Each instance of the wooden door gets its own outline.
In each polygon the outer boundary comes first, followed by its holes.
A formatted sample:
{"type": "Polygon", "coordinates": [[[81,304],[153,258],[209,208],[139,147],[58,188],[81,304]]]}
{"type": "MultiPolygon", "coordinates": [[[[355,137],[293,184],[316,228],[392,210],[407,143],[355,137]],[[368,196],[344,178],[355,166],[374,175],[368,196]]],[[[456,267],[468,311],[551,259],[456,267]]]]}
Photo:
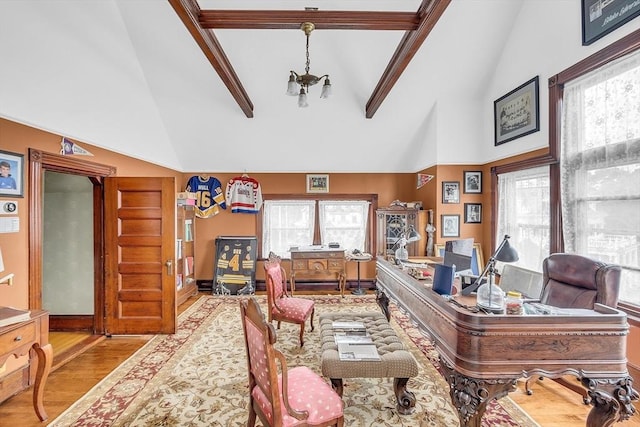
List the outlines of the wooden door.
{"type": "Polygon", "coordinates": [[[110,177],[104,181],[105,203],[105,315],[106,334],[140,334],[175,333],[177,313],[175,278],[175,178],[142,178],[110,177]]]}

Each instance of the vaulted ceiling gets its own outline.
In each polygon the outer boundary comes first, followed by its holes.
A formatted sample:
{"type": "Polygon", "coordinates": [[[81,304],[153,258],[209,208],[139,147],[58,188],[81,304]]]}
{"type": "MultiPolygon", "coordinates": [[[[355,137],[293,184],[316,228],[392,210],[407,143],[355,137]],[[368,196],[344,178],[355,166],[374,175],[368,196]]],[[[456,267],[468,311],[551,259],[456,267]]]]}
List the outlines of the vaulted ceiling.
{"type": "Polygon", "coordinates": [[[481,98],[523,0],[154,0],[95,0],[90,2],[25,0],[0,3],[0,55],[4,58],[0,73],[0,116],[181,171],[230,172],[414,172],[437,162],[432,148],[447,141],[437,141],[437,126],[444,122],[438,115],[438,102],[454,99],[473,104],[481,98]],[[305,63],[305,36],[299,25],[308,20],[317,26],[310,36],[310,73],[317,75],[330,74],[333,91],[331,99],[319,99],[320,85],[309,88],[309,108],[298,108],[296,98],[284,95],[290,69],[303,74],[305,63]]]}

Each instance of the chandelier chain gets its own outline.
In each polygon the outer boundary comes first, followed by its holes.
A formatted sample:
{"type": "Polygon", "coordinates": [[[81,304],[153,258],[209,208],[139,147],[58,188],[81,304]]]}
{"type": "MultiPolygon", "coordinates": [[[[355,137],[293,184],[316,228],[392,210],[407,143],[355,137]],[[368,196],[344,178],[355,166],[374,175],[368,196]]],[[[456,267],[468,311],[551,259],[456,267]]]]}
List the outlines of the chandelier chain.
{"type": "Polygon", "coordinates": [[[309,33],[307,33],[306,36],[306,64],[305,71],[307,74],[309,73],[310,65],[309,44],[309,33]]]}

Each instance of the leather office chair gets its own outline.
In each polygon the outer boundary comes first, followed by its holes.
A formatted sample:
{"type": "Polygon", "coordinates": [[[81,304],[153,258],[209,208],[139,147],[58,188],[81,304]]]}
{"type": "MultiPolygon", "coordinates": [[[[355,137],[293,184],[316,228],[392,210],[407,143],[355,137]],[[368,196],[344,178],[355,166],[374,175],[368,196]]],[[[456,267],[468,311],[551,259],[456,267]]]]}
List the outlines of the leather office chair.
{"type": "Polygon", "coordinates": [[[250,401],[249,408],[248,426],[253,427],[258,416],[264,426],[316,426],[344,426],[343,403],[340,397],[324,379],[306,366],[298,366],[288,370],[285,356],[273,346],[277,339],[275,330],[271,324],[266,322],[259,305],[253,296],[246,300],[240,301],[240,305],[248,365],[250,401]],[[278,369],[278,361],[280,366],[280,375],[278,369]]]}
{"type": "Polygon", "coordinates": [[[271,324],[273,320],[277,321],[278,330],[282,321],[301,325],[299,337],[301,348],[304,343],[304,333],[306,320],[310,318],[311,330],[314,331],[313,316],[314,318],[315,305],[314,301],[310,299],[298,298],[289,296],[286,289],[286,284],[287,280],[285,271],[280,264],[280,258],[271,252],[269,258],[264,265],[266,272],[266,284],[268,308],[268,320],[271,324]]]}
{"type": "MultiPolygon", "coordinates": [[[[619,297],[621,268],[617,265],[607,264],[581,255],[562,253],[552,254],[543,261],[543,285],[540,303],[562,308],[579,308],[592,309],[596,302],[616,309],[619,297]]],[[[585,404],[591,403],[585,390],[579,383],[569,382],[563,378],[556,378],[555,381],[582,395],[585,404]]],[[[525,387],[527,394],[531,395],[530,382],[534,378],[528,378],[525,387]]]]}

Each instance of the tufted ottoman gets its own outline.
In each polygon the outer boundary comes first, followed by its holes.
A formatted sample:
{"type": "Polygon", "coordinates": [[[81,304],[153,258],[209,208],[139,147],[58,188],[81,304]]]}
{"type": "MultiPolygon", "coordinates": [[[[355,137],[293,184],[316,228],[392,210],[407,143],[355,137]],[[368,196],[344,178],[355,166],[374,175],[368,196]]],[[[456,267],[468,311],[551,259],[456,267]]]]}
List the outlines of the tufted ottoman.
{"type": "Polygon", "coordinates": [[[362,313],[325,313],[320,316],[321,346],[321,362],[323,375],[329,377],[334,388],[341,397],[343,392],[342,378],[394,378],[394,391],[396,395],[398,412],[402,414],[411,414],[415,406],[415,395],[406,389],[407,379],[418,375],[418,366],[413,356],[406,349],[383,314],[378,312],[364,312],[362,313]],[[380,361],[348,361],[340,360],[334,338],[332,321],[353,321],[362,322],[375,345],[380,356],[380,361]]]}

